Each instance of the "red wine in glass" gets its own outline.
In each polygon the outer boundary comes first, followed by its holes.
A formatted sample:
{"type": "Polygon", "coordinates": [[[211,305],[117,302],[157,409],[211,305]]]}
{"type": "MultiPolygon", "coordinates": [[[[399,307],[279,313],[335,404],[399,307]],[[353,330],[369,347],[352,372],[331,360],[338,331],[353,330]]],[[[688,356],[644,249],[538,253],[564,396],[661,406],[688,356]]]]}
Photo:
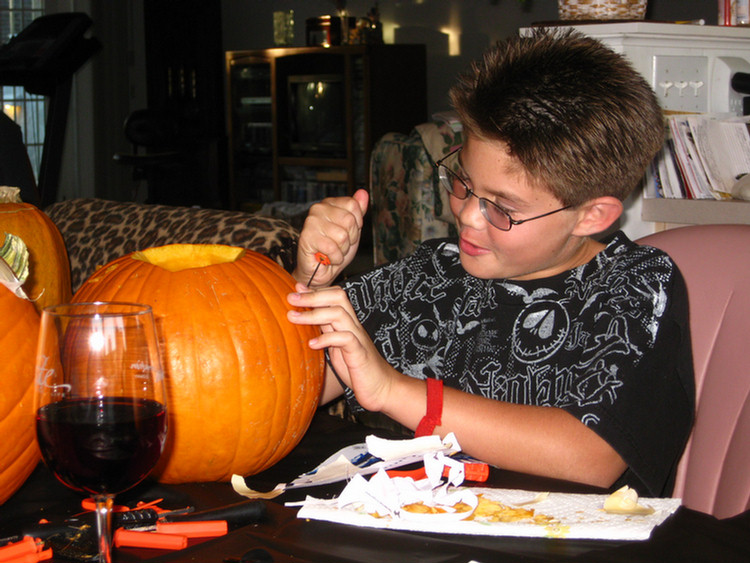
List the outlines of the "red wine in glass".
{"type": "Polygon", "coordinates": [[[130,488],[146,477],[159,459],[166,436],[166,411],[162,404],[153,400],[118,397],[71,399],[48,404],[40,408],[37,414],[37,434],[39,445],[48,466],[58,479],[70,487],[89,494],[117,494],[130,488]]]}

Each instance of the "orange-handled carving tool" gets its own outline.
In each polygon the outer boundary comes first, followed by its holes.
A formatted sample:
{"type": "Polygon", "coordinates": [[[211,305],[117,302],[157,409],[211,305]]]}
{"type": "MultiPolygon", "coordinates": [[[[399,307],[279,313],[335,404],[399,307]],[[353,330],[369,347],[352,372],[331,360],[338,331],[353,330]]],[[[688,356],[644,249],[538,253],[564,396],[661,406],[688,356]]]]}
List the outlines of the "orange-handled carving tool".
{"type": "MultiPolygon", "coordinates": [[[[464,467],[464,477],[466,481],[484,482],[488,479],[489,473],[489,466],[485,463],[463,463],[464,467]]],[[[426,478],[426,473],[424,467],[413,470],[387,470],[388,477],[410,477],[417,480],[426,478]]],[[[447,478],[449,474],[450,468],[446,466],[443,470],[442,476],[447,478]]]]}
{"type": "Polygon", "coordinates": [[[22,557],[29,554],[35,554],[40,551],[41,545],[33,538],[29,536],[25,536],[20,541],[12,542],[0,547],[0,561],[4,562],[10,560],[22,557]]]}
{"type": "Polygon", "coordinates": [[[162,522],[160,521],[156,523],[156,532],[158,533],[182,535],[191,538],[214,537],[225,535],[228,533],[228,524],[226,520],[207,520],[203,521],[175,522],[162,522]]]}
{"type": "Polygon", "coordinates": [[[30,553],[24,555],[20,555],[11,559],[3,560],[3,563],[39,563],[43,561],[51,559],[53,556],[53,549],[47,549],[41,551],[30,553]]]}
{"type": "Polygon", "coordinates": [[[177,550],[184,549],[188,544],[188,540],[187,536],[153,532],[151,531],[138,531],[119,528],[114,533],[114,542],[115,547],[134,547],[156,549],[177,550]]]}
{"type": "Polygon", "coordinates": [[[329,257],[321,252],[316,252],[315,257],[318,262],[307,284],[306,284],[309,288],[318,270],[321,265],[330,265],[331,263],[329,257]]]}

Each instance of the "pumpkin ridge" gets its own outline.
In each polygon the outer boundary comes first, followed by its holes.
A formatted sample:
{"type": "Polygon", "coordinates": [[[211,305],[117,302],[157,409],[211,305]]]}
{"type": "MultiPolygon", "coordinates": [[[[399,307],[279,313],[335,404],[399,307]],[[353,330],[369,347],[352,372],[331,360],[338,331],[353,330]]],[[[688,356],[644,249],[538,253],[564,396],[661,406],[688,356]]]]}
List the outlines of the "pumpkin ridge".
{"type": "MultiPolygon", "coordinates": [[[[278,414],[284,417],[286,425],[298,441],[301,437],[300,426],[295,423],[297,412],[299,405],[286,404],[284,410],[278,414]]],[[[276,319],[277,326],[282,332],[290,334],[292,338],[300,339],[303,343],[303,349],[308,347],[297,325],[293,325],[285,317],[276,319]]],[[[302,373],[303,369],[297,364],[302,364],[300,360],[305,357],[296,359],[290,356],[288,348],[283,355],[293,374],[302,373]]],[[[286,300],[287,293],[282,291],[281,284],[269,283],[269,289],[281,301],[285,304],[287,310],[292,308],[286,300]]],[[[283,392],[287,396],[293,396],[292,388],[298,386],[307,387],[306,379],[290,378],[288,388],[283,392]]],[[[275,450],[268,465],[271,465],[286,455],[292,448],[275,450]]],[[[295,289],[291,280],[283,279],[286,285],[285,289],[290,293],[295,289]]],[[[266,269],[266,263],[258,263],[259,268],[266,269]]],[[[271,274],[276,275],[277,270],[272,270],[271,274]]],[[[278,279],[282,279],[279,272],[278,279]]]]}
{"type": "MultiPolygon", "coordinates": [[[[232,330],[231,337],[236,351],[239,392],[235,393],[235,408],[238,415],[237,425],[241,428],[248,424],[248,412],[256,397],[253,397],[251,386],[246,383],[244,375],[252,370],[241,343],[244,335],[232,330]]],[[[259,446],[258,439],[251,440],[256,443],[247,444],[248,440],[241,436],[236,442],[227,467],[224,473],[225,478],[231,478],[232,473],[231,468],[236,465],[245,451],[259,446]]],[[[228,279],[236,291],[246,302],[248,286],[253,287],[252,281],[242,274],[241,269],[233,263],[235,273],[228,279]],[[242,286],[234,276],[242,276],[242,286]]],[[[243,322],[252,322],[255,328],[251,333],[262,334],[261,328],[254,314],[246,317],[243,322]]],[[[227,308],[229,315],[233,312],[231,308],[227,308]]],[[[261,449],[268,447],[267,442],[261,449]]],[[[229,318],[227,318],[228,324],[232,324],[229,318]]],[[[247,328],[243,323],[242,328],[247,328]]]]}
{"type": "MultiPolygon", "coordinates": [[[[196,317],[205,315],[205,311],[211,308],[192,295],[189,281],[186,289],[182,284],[187,280],[193,280],[198,270],[184,270],[177,272],[159,271],[155,269],[151,275],[168,279],[169,288],[173,290],[165,294],[166,303],[164,321],[165,330],[173,336],[178,334],[180,346],[172,351],[176,356],[168,362],[169,367],[166,375],[174,390],[173,412],[174,420],[182,420],[181,426],[174,424],[175,432],[167,439],[172,441],[174,451],[179,451],[184,448],[198,471],[212,476],[212,459],[207,452],[202,452],[191,445],[211,440],[216,447],[221,443],[222,434],[214,432],[214,416],[205,416],[202,424],[195,420],[194,412],[204,411],[215,404],[216,400],[211,393],[207,393],[207,382],[190,370],[196,365],[208,376],[215,376],[206,369],[202,358],[214,352],[200,349],[200,339],[208,340],[212,333],[208,326],[202,331],[195,321],[196,317]],[[187,380],[193,381],[193,387],[189,389],[183,384],[187,380]]],[[[164,472],[168,473],[173,460],[171,456],[166,461],[164,472]]]]}
{"type": "MultiPolygon", "coordinates": [[[[238,414],[236,423],[237,435],[230,457],[222,470],[223,475],[222,479],[226,479],[231,478],[233,467],[240,462],[241,447],[245,444],[239,429],[244,427],[246,423],[246,409],[243,407],[245,394],[248,386],[243,380],[243,376],[247,367],[247,358],[235,332],[229,329],[230,323],[226,312],[223,317],[227,320],[227,330],[232,340],[232,348],[236,362],[236,367],[238,390],[233,396],[235,402],[234,406],[235,410],[238,414]]],[[[234,279],[230,279],[230,284],[237,285],[234,279]]],[[[228,307],[222,307],[224,311],[228,307]]]]}
{"type": "MultiPolygon", "coordinates": [[[[287,425],[295,440],[299,441],[302,436],[299,432],[299,411],[300,413],[299,404],[300,397],[293,389],[300,388],[305,396],[310,392],[305,393],[309,388],[306,376],[307,370],[303,368],[305,354],[304,349],[308,348],[307,339],[285,316],[278,319],[281,330],[290,335],[289,338],[300,340],[303,348],[300,355],[296,357],[287,347],[285,356],[288,362],[294,366],[296,377],[289,381],[290,388],[288,392],[290,397],[296,398],[295,403],[290,403],[287,412],[287,425]]],[[[280,451],[276,457],[276,462],[287,454],[292,448],[288,448],[280,451]]],[[[294,291],[293,285],[278,297],[286,302],[287,293],[294,291]]],[[[277,291],[281,292],[280,286],[277,291]]],[[[288,305],[288,309],[293,308],[288,305]]]]}
{"type": "MultiPolygon", "coordinates": [[[[266,263],[259,261],[258,266],[267,273],[259,279],[267,280],[271,295],[275,295],[286,311],[292,308],[286,300],[286,295],[295,290],[291,278],[286,276],[286,272],[281,272],[277,269],[268,268],[266,263]],[[272,275],[275,280],[269,280],[272,275]],[[272,283],[276,280],[280,283],[272,283]]],[[[289,347],[285,347],[279,354],[279,358],[286,365],[291,377],[284,381],[286,386],[280,394],[285,397],[294,397],[293,389],[299,384],[300,375],[304,372],[298,358],[291,354],[289,347]]],[[[297,441],[302,437],[297,435],[295,421],[298,415],[294,404],[287,400],[283,405],[278,415],[284,419],[283,426],[291,431],[297,441]]],[[[286,315],[272,318],[274,326],[283,336],[283,341],[290,339],[298,340],[300,336],[294,331],[288,331],[292,324],[287,320],[286,315]]],[[[275,463],[287,454],[292,449],[284,446],[290,446],[291,442],[285,444],[280,442],[274,450],[268,465],[275,463]]],[[[308,346],[303,339],[302,346],[308,346]]]]}
{"type": "MultiPolygon", "coordinates": [[[[274,384],[270,386],[274,393],[272,402],[271,427],[272,431],[268,434],[262,449],[269,452],[269,460],[262,466],[255,468],[260,470],[273,464],[282,441],[274,439],[273,428],[289,428],[285,423],[289,418],[290,412],[290,405],[279,398],[288,395],[289,388],[279,389],[279,384],[285,382],[278,380],[276,373],[288,373],[292,379],[296,371],[283,353],[277,353],[268,356],[266,363],[267,367],[267,375],[274,384]]],[[[238,263],[231,266],[238,271],[231,277],[232,281],[245,296],[256,294],[266,296],[266,301],[273,295],[275,286],[269,278],[256,276],[250,277],[238,263]],[[237,280],[241,280],[243,288],[239,288],[240,284],[237,280]]],[[[278,341],[283,333],[279,324],[279,319],[275,317],[270,309],[270,303],[253,304],[253,310],[259,320],[259,333],[264,335],[266,340],[278,341]]],[[[247,259],[253,263],[253,268],[257,269],[258,263],[263,262],[253,255],[247,259]]],[[[285,302],[277,301],[280,306],[289,307],[285,302]]],[[[238,443],[237,454],[244,445],[238,443]]],[[[278,279],[287,283],[282,277],[278,279]]]]}
{"type": "MultiPolygon", "coordinates": [[[[263,339],[276,342],[281,340],[281,336],[273,328],[274,315],[267,300],[267,287],[261,284],[266,284],[267,280],[249,276],[240,264],[233,264],[234,275],[230,276],[233,283],[238,284],[240,279],[243,287],[240,291],[243,296],[243,300],[251,307],[258,335],[262,335],[263,339]],[[253,295],[262,295],[266,298],[258,303],[253,299],[253,295]]],[[[292,374],[288,365],[282,367],[279,362],[281,356],[277,353],[271,353],[267,348],[263,350],[265,371],[263,375],[268,381],[266,393],[273,392],[272,396],[266,395],[264,399],[266,415],[271,419],[269,432],[264,435],[262,441],[258,440],[252,447],[261,451],[270,452],[269,457],[272,457],[279,444],[274,429],[286,428],[278,416],[279,407],[283,408],[280,397],[285,395],[279,392],[277,373],[287,373],[292,374]]],[[[256,256],[252,256],[246,261],[256,263],[256,256]]],[[[258,369],[253,365],[250,369],[258,369]]]]}
{"type": "MultiPolygon", "coordinates": [[[[142,291],[145,292],[154,285],[159,291],[153,292],[150,299],[143,299],[144,295],[139,292],[138,297],[145,301],[149,301],[154,309],[154,313],[157,318],[157,326],[159,341],[162,346],[163,366],[167,394],[168,432],[164,451],[154,471],[157,476],[167,473],[167,468],[177,444],[182,442],[180,437],[182,433],[191,429],[181,428],[176,422],[179,411],[178,405],[186,399],[180,393],[180,382],[174,368],[178,364],[178,360],[173,358],[175,351],[168,346],[168,335],[170,331],[170,325],[164,312],[171,310],[173,299],[180,297],[180,293],[173,283],[173,276],[168,275],[156,268],[146,270],[139,268],[144,271],[142,291]]],[[[182,373],[180,377],[189,377],[190,374],[182,373]]],[[[186,407],[191,410],[192,402],[186,407]]],[[[187,396],[191,401],[195,398],[187,396]]]]}
{"type": "Polygon", "coordinates": [[[11,463],[5,470],[0,472],[0,505],[21,487],[33,470],[37,463],[40,457],[34,438],[29,444],[11,463]],[[5,475],[12,475],[6,482],[5,475]]]}
{"type": "MultiPolygon", "coordinates": [[[[236,393],[232,393],[228,385],[219,385],[213,380],[207,381],[202,377],[198,379],[201,391],[220,405],[221,413],[236,412],[228,408],[228,404],[236,393]]],[[[225,458],[227,453],[232,449],[231,444],[236,443],[239,432],[238,420],[235,416],[232,421],[228,420],[206,438],[216,440],[216,434],[220,435],[224,455],[219,458],[225,458]]],[[[222,348],[218,358],[209,358],[218,364],[213,369],[229,374],[234,374],[238,373],[239,362],[235,345],[227,345],[222,348]]],[[[194,271],[196,277],[200,276],[207,279],[206,285],[212,289],[213,293],[210,297],[206,295],[206,309],[217,309],[221,315],[220,320],[225,318],[224,308],[220,304],[215,294],[215,288],[218,281],[215,274],[220,269],[207,267],[203,269],[194,271]]],[[[224,344],[228,338],[232,339],[232,335],[225,322],[213,322],[210,327],[200,327],[198,319],[204,315],[192,314],[191,319],[194,324],[193,333],[197,335],[209,330],[214,334],[213,339],[224,344]]],[[[217,466],[211,459],[210,470],[221,477],[226,471],[223,466],[217,466]]],[[[195,346],[196,366],[204,362],[203,355],[199,349],[195,346]]],[[[232,375],[235,385],[239,385],[238,377],[232,375]]],[[[204,428],[209,429],[207,424],[204,428]]]]}
{"type": "MultiPolygon", "coordinates": [[[[206,309],[211,310],[210,305],[199,299],[193,299],[190,294],[192,283],[188,282],[187,293],[181,296],[180,303],[177,307],[182,307],[189,303],[191,308],[184,309],[184,317],[180,316],[181,324],[180,329],[187,335],[193,336],[189,339],[182,339],[183,353],[191,359],[185,363],[200,367],[205,377],[195,377],[194,382],[195,387],[192,392],[200,409],[205,411],[204,400],[215,406],[216,400],[212,388],[206,380],[206,375],[215,376],[204,364],[204,359],[213,356],[213,351],[200,350],[199,337],[206,339],[208,333],[213,334],[213,326],[201,328],[196,321],[197,316],[203,317],[206,309]]],[[[214,423],[213,416],[208,416],[204,424],[191,427],[189,438],[200,443],[206,440],[213,440],[215,445],[221,444],[224,437],[224,432],[212,432],[214,423]]],[[[196,452],[195,464],[208,474],[212,474],[213,457],[196,452]]],[[[174,278],[194,278],[195,270],[171,271],[174,278]]],[[[177,311],[176,307],[170,306],[168,311],[177,311]]],[[[176,437],[178,447],[181,436],[176,437]]],[[[172,317],[171,321],[174,325],[176,319],[172,317]]],[[[177,299],[176,291],[173,298],[177,299]]],[[[184,373],[179,376],[184,377],[184,373]]]]}
{"type": "MultiPolygon", "coordinates": [[[[141,296],[145,288],[150,287],[151,283],[150,276],[154,274],[146,272],[139,268],[137,263],[133,258],[134,252],[122,257],[121,265],[129,271],[134,272],[126,278],[130,286],[137,297],[138,302],[142,302],[141,296]]],[[[110,275],[114,276],[116,272],[112,271],[110,275]]]]}
{"type": "Polygon", "coordinates": [[[16,424],[24,418],[31,418],[31,408],[27,408],[28,416],[24,417],[18,414],[12,419],[16,422],[8,430],[13,433],[16,439],[8,441],[0,459],[0,465],[4,465],[9,460],[8,467],[11,467],[16,461],[29,447],[35,443],[36,437],[35,428],[32,424],[20,425],[16,424]]]}
{"type": "Polygon", "coordinates": [[[3,335],[0,362],[0,381],[4,382],[0,396],[0,436],[4,437],[0,443],[0,504],[4,503],[26,480],[36,466],[40,458],[36,444],[35,423],[33,404],[35,373],[36,338],[29,338],[29,334],[39,334],[39,314],[31,302],[17,297],[4,286],[0,286],[0,325],[0,331],[3,335]]]}
{"type": "MultiPolygon", "coordinates": [[[[210,285],[217,310],[220,314],[220,323],[223,334],[222,342],[229,338],[230,344],[226,346],[228,358],[234,364],[226,371],[232,374],[232,380],[237,388],[234,393],[228,392],[222,399],[222,411],[236,413],[230,424],[224,425],[231,427],[233,437],[232,446],[228,443],[225,449],[224,461],[221,466],[212,468],[222,480],[238,458],[238,443],[241,438],[241,429],[244,423],[243,416],[243,395],[245,388],[243,377],[247,362],[239,345],[240,339],[233,321],[233,310],[240,308],[221,301],[216,293],[216,286],[223,282],[228,285],[232,285],[233,289],[230,293],[234,296],[238,291],[237,285],[232,276],[227,276],[225,280],[219,278],[218,273],[231,265],[231,263],[224,263],[222,267],[207,271],[212,277],[210,285]]],[[[226,362],[222,360],[222,368],[227,369],[226,362]]]]}
{"type": "MultiPolygon", "coordinates": [[[[323,355],[321,351],[313,351],[306,342],[315,334],[320,331],[315,327],[303,325],[295,325],[284,318],[287,327],[291,328],[298,338],[303,341],[303,358],[305,362],[309,361],[317,356],[318,360],[319,369],[323,370],[323,355]]],[[[313,412],[317,406],[319,394],[322,387],[322,380],[320,384],[316,386],[315,391],[316,399],[309,402],[308,407],[304,412],[309,413],[311,417],[313,412]]],[[[294,425],[294,431],[300,438],[308,428],[309,424],[310,423],[294,425]]],[[[281,289],[275,285],[271,288],[279,294],[281,299],[286,303],[286,294],[281,294],[281,289]]],[[[297,383],[304,386],[308,386],[311,382],[305,379],[297,383]]],[[[294,286],[290,283],[289,292],[294,291],[294,286]]],[[[307,405],[295,405],[295,408],[306,406],[307,405]]],[[[297,420],[304,420],[304,416],[297,420]]],[[[290,409],[291,412],[296,409],[290,409]]]]}

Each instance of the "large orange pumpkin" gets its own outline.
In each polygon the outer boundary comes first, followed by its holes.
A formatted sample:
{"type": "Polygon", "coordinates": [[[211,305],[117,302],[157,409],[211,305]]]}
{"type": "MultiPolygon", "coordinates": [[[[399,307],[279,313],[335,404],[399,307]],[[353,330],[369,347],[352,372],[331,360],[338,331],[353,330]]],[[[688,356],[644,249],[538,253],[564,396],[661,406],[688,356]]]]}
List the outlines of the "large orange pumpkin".
{"type": "Polygon", "coordinates": [[[69,301],[71,297],[71,281],[68,254],[61,234],[50,218],[33,204],[9,201],[5,195],[0,195],[0,244],[4,238],[3,233],[14,234],[22,239],[29,251],[29,276],[23,286],[25,293],[34,303],[38,311],[49,305],[54,305],[69,301]]]}
{"type": "Polygon", "coordinates": [[[300,441],[316,409],[322,384],[323,360],[321,352],[311,350],[307,343],[320,329],[290,324],[285,315],[290,308],[285,297],[295,287],[292,277],[273,261],[256,252],[222,245],[169,245],[134,253],[115,260],[96,271],[74,296],[74,301],[112,300],[141,302],[152,305],[164,351],[168,397],[169,429],[166,450],[154,474],[165,483],[227,481],[234,474],[249,475],[260,472],[283,458],[300,441]]]}
{"type": "Polygon", "coordinates": [[[39,326],[39,315],[30,301],[18,297],[0,283],[0,384],[3,388],[0,392],[0,504],[4,503],[27,479],[40,459],[36,442],[33,402],[36,345],[39,326]]]}

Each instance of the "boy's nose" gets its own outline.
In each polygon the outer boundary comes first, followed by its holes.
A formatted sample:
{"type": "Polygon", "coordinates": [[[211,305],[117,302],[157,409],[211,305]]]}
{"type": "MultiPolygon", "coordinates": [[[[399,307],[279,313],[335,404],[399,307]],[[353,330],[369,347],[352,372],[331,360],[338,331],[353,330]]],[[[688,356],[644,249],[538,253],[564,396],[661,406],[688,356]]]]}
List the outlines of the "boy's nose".
{"type": "Polygon", "coordinates": [[[481,211],[479,198],[475,196],[472,191],[464,201],[454,198],[454,212],[461,224],[479,230],[487,226],[487,221],[481,211]]]}

